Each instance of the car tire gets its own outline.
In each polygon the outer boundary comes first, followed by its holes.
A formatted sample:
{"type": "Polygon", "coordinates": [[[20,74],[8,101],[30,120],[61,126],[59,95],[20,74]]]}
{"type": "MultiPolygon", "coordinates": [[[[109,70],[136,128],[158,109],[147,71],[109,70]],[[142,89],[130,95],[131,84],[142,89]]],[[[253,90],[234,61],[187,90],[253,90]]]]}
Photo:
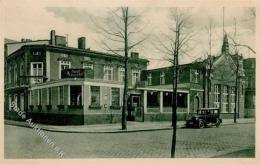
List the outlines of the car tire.
{"type": "Polygon", "coordinates": [[[198,128],[204,128],[205,127],[205,123],[201,120],[199,120],[198,124],[198,128]]]}
{"type": "Polygon", "coordinates": [[[216,123],[216,127],[218,128],[219,127],[221,123],[220,119],[215,119],[217,120],[216,123]]]}

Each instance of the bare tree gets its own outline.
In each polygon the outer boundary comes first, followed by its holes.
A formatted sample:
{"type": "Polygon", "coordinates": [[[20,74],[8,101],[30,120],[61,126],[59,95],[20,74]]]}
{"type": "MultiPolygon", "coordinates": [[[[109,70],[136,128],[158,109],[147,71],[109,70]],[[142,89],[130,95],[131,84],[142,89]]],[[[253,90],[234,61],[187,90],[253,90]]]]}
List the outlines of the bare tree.
{"type": "Polygon", "coordinates": [[[211,75],[212,68],[213,64],[212,59],[212,44],[213,46],[212,42],[212,40],[213,42],[212,37],[214,33],[216,25],[215,24],[213,18],[210,17],[208,20],[208,23],[205,27],[206,33],[207,31],[208,39],[209,47],[207,53],[207,60],[204,60],[208,63],[206,64],[207,66],[207,73],[206,71],[207,75],[207,104],[208,108],[210,104],[209,99],[210,101],[210,94],[209,94],[211,83],[210,79],[211,75]]]}
{"type": "Polygon", "coordinates": [[[140,35],[140,34],[146,25],[141,27],[139,25],[140,19],[143,12],[139,14],[133,15],[135,14],[130,14],[128,7],[122,7],[117,9],[109,11],[109,16],[106,20],[105,24],[103,25],[98,24],[93,18],[92,21],[96,26],[98,31],[104,38],[101,43],[104,49],[117,55],[124,56],[124,72],[125,70],[124,79],[124,90],[123,95],[122,118],[122,129],[125,130],[127,129],[126,115],[128,95],[128,73],[129,53],[132,49],[146,40],[150,35],[140,35]],[[133,35],[138,35],[139,39],[135,39],[133,35]]]}
{"type": "Polygon", "coordinates": [[[171,23],[169,27],[169,32],[165,34],[162,34],[162,36],[158,37],[158,41],[159,45],[155,47],[159,50],[159,51],[165,55],[165,59],[169,60],[172,64],[173,81],[172,82],[173,87],[172,108],[172,118],[173,134],[172,138],[171,157],[173,158],[175,157],[176,139],[176,135],[177,113],[177,88],[178,78],[179,60],[179,56],[182,55],[187,55],[189,50],[191,49],[191,48],[188,43],[191,39],[193,35],[193,34],[190,29],[190,15],[188,15],[186,10],[184,9],[176,8],[172,8],[170,11],[170,17],[171,23]],[[165,40],[161,39],[159,39],[163,37],[165,38],[165,40]]]}

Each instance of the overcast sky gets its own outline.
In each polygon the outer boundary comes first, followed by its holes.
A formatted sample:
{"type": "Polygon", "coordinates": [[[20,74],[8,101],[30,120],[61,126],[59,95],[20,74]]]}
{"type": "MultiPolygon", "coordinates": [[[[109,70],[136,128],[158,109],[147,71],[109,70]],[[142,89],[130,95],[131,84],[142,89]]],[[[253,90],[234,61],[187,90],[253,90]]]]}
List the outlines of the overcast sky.
{"type": "MultiPolygon", "coordinates": [[[[90,18],[94,18],[97,22],[102,20],[108,16],[107,12],[110,9],[102,7],[81,6],[69,7],[60,7],[59,4],[50,5],[42,3],[30,3],[30,7],[27,3],[21,4],[17,4],[6,1],[4,8],[4,37],[7,38],[17,40],[21,40],[21,38],[29,38],[34,40],[41,39],[49,39],[49,34],[50,30],[55,29],[57,34],[60,35],[68,36],[69,46],[73,47],[77,47],[77,38],[85,35],[87,47],[93,50],[98,50],[103,51],[99,44],[100,37],[96,30],[94,25],[90,18]]],[[[223,35],[222,14],[223,7],[200,8],[196,7],[189,10],[191,15],[192,25],[192,30],[195,34],[193,40],[192,47],[192,51],[189,52],[190,56],[182,56],[180,59],[181,63],[187,63],[197,58],[204,56],[209,49],[207,35],[205,27],[208,23],[209,18],[213,19],[216,26],[213,36],[213,43],[212,54],[217,55],[220,53],[223,35]]],[[[145,28],[143,33],[151,33],[149,38],[141,45],[134,50],[139,52],[141,57],[150,59],[149,68],[155,68],[169,65],[168,61],[162,60],[164,55],[154,48],[154,44],[156,44],[156,37],[160,36],[161,33],[167,32],[168,27],[171,22],[169,15],[169,8],[163,7],[156,7],[151,6],[143,8],[130,8],[130,14],[132,10],[136,14],[142,12],[142,18],[140,22],[145,28]]],[[[230,35],[234,35],[234,18],[237,18],[237,37],[239,42],[250,46],[255,50],[255,21],[248,12],[248,8],[229,7],[225,7],[225,31],[230,35]]],[[[246,49],[240,49],[241,53],[243,53],[245,57],[255,57],[252,53],[246,49]]]]}

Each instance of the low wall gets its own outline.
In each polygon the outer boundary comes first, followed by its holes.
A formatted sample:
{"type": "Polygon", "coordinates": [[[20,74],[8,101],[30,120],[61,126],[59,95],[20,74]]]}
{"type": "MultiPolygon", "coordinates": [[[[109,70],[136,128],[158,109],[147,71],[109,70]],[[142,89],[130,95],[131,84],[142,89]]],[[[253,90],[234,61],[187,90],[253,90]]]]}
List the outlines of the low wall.
{"type": "Polygon", "coordinates": [[[246,109],[245,107],[244,112],[244,117],[247,118],[254,118],[255,116],[255,109],[246,109]]]}
{"type": "Polygon", "coordinates": [[[104,124],[119,123],[121,122],[121,118],[122,114],[120,113],[108,113],[104,114],[85,114],[84,117],[84,124],[90,125],[93,124],[104,124]]]}
{"type": "Polygon", "coordinates": [[[83,112],[81,113],[55,113],[37,112],[28,112],[27,114],[27,118],[32,118],[33,122],[40,123],[55,125],[83,125],[84,123],[84,119],[83,112]]]}

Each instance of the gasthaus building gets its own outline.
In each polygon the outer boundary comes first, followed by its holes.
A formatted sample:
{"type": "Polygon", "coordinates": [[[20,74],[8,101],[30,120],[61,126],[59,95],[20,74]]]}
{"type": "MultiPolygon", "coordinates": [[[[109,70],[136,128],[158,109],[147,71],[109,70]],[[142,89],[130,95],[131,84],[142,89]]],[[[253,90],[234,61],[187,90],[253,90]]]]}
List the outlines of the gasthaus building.
{"type": "MultiPolygon", "coordinates": [[[[11,103],[15,102],[17,106],[36,122],[55,124],[87,124],[110,123],[120,122],[122,105],[124,77],[123,57],[116,55],[94,51],[86,47],[86,38],[82,37],[78,39],[78,48],[67,47],[66,37],[56,35],[53,29],[50,34],[50,39],[33,41],[24,38],[21,42],[10,41],[5,44],[5,119],[21,120],[12,110],[11,103]]],[[[234,113],[235,97],[235,78],[236,64],[234,58],[229,54],[227,37],[225,37],[220,55],[202,61],[189,64],[181,65],[179,69],[178,86],[178,120],[185,120],[187,113],[195,113],[199,108],[206,107],[216,107],[220,108],[223,118],[232,118],[234,113]]],[[[169,67],[147,70],[148,60],[140,58],[138,52],[132,52],[129,59],[128,77],[129,85],[128,100],[127,119],[133,121],[154,121],[171,120],[172,80],[172,68],[169,67]]],[[[238,56],[241,67],[239,70],[239,94],[240,104],[238,112],[239,117],[244,117],[244,73],[242,56],[238,56]]]]}

